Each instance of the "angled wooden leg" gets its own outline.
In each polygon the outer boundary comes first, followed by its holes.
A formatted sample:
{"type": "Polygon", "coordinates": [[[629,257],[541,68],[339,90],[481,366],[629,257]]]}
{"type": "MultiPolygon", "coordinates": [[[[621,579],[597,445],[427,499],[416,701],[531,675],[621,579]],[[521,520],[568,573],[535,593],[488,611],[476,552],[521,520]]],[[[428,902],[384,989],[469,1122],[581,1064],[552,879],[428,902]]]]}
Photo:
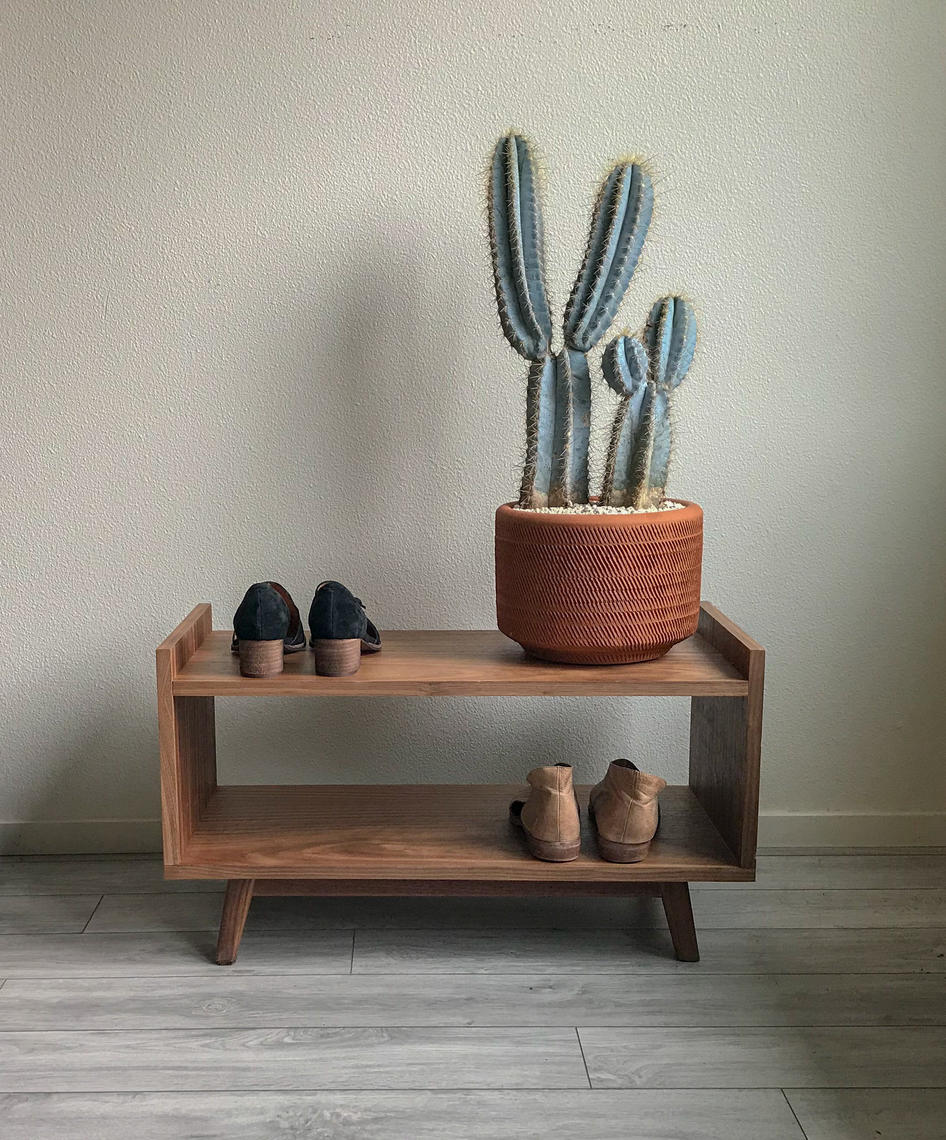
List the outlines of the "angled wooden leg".
{"type": "Polygon", "coordinates": [[[699,951],[692,910],[688,882],[668,882],[660,884],[660,892],[677,960],[688,962],[699,962],[699,951]]]}
{"type": "Polygon", "coordinates": [[[236,959],[253,893],[254,879],[230,879],[227,884],[223,905],[217,945],[216,959],[218,965],[231,965],[236,959]]]}

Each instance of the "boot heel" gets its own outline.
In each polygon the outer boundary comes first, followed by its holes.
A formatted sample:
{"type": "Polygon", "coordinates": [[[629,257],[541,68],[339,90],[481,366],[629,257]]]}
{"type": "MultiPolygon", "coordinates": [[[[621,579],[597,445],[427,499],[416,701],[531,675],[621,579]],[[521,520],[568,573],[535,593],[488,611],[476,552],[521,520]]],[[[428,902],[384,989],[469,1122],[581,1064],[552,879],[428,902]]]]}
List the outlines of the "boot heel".
{"type": "Polygon", "coordinates": [[[240,669],[242,675],[252,677],[267,677],[280,674],[283,670],[283,639],[258,641],[250,640],[240,640],[238,646],[240,669]]]}
{"type": "Polygon", "coordinates": [[[361,638],[353,639],[317,639],[313,641],[315,656],[315,669],[317,674],[325,676],[344,676],[356,673],[360,669],[361,649],[361,638]]]}
{"type": "Polygon", "coordinates": [[[599,853],[604,860],[615,863],[634,863],[642,861],[647,857],[651,845],[650,841],[639,843],[624,843],[607,840],[598,834],[597,839],[599,853]]]}

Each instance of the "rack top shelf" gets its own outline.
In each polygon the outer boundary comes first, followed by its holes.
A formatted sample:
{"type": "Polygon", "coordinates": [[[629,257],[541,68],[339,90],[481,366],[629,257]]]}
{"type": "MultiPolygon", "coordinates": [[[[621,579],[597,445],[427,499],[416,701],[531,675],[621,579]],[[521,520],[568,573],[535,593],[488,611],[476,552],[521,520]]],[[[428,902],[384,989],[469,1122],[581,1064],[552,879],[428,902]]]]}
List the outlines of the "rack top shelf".
{"type": "Polygon", "coordinates": [[[316,675],[311,650],[286,656],[284,673],[267,679],[241,677],[237,657],[230,650],[231,631],[209,630],[209,608],[202,606],[158,649],[159,663],[163,652],[171,658],[171,689],[176,696],[248,696],[271,695],[335,696],[406,695],[652,695],[745,696],[749,690],[746,672],[737,667],[741,656],[728,643],[735,641],[739,650],[756,646],[710,607],[704,607],[699,632],[657,660],[628,665],[584,666],[549,663],[531,658],[497,630],[383,630],[383,650],[377,654],[363,656],[360,671],[351,677],[329,678],[316,675]],[[207,632],[198,630],[202,619],[208,623],[207,632]]]}

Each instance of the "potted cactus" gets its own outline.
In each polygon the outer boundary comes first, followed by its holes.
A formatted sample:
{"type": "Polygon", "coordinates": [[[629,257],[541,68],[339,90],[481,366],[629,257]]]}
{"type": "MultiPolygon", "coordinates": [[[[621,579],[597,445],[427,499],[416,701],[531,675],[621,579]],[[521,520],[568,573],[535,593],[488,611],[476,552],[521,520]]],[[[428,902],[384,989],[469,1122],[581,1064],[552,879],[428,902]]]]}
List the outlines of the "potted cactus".
{"type": "Polygon", "coordinates": [[[697,504],[665,497],[672,438],[670,403],[693,358],[697,325],[691,304],[679,296],[667,296],[654,303],[641,336],[619,335],[605,347],[601,362],[605,381],[618,396],[600,496],[589,495],[591,382],[588,356],[612,326],[638,261],[654,207],[652,179],[644,166],[634,160],[615,163],[598,189],[585,256],[565,309],[562,346],[554,350],[551,312],[544,277],[542,224],[533,158],[527,139],[513,132],[500,139],[493,154],[489,185],[489,223],[496,298],[503,331],[513,348],[529,362],[526,397],[526,450],[519,499],[498,508],[494,530],[498,627],[531,654],[548,660],[593,664],[625,663],[656,658],[695,631],[698,620],[702,546],[702,511],[697,504]]]}

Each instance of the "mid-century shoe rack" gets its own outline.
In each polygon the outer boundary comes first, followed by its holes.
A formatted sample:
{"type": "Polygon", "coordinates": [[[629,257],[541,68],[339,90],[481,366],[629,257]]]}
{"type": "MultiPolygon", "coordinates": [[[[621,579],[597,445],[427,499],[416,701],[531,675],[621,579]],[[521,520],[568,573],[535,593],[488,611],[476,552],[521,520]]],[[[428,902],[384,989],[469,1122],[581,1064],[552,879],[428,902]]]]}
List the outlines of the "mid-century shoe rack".
{"type": "MultiPolygon", "coordinates": [[[[681,961],[699,960],[688,886],[691,881],[741,882],[755,879],[764,651],[712,605],[702,604],[698,632],[659,660],[624,666],[575,666],[534,661],[497,631],[384,631],[384,651],[364,658],[358,674],[337,678],[316,676],[311,652],[286,656],[284,673],[266,679],[244,678],[230,649],[231,630],[213,630],[210,604],[199,605],[156,650],[165,878],[227,880],[216,961],[234,963],[253,895],[608,895],[653,894],[662,899],[676,955],[681,961]],[[508,802],[524,791],[520,785],[218,785],[216,776],[215,697],[436,696],[690,696],[689,784],[669,787],[661,795],[661,825],[646,861],[626,866],[600,860],[589,834],[577,861],[555,864],[533,860],[507,818],[508,802]]],[[[588,788],[578,790],[583,808],[588,788]]]]}

